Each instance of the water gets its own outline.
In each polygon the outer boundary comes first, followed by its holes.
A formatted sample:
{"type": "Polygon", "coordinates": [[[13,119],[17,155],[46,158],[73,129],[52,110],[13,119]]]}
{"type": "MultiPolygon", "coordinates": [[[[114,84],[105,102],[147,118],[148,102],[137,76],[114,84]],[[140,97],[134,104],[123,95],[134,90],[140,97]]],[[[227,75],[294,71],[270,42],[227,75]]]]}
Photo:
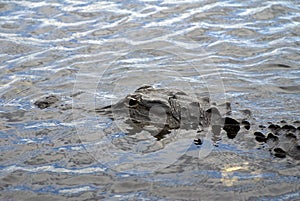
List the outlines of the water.
{"type": "Polygon", "coordinates": [[[266,150],[260,150],[251,137],[240,136],[233,140],[224,139],[207,157],[198,158],[199,148],[190,145],[188,135],[174,140],[158,154],[139,156],[143,143],[127,153],[111,145],[111,138],[118,138],[123,133],[115,133],[108,119],[95,115],[94,108],[104,106],[117,101],[143,84],[149,84],[163,88],[176,88],[197,95],[208,95],[215,102],[231,101],[234,115],[240,115],[240,110],[249,109],[253,112],[252,123],[257,125],[284,120],[289,123],[300,119],[299,103],[300,99],[300,59],[299,48],[300,6],[298,1],[253,1],[249,2],[227,1],[89,1],[85,2],[76,0],[37,2],[33,1],[4,1],[0,2],[0,88],[1,103],[0,116],[0,178],[1,200],[141,200],[296,200],[300,198],[299,161],[288,158],[284,159],[273,158],[266,150]],[[62,100],[59,106],[42,110],[32,104],[40,98],[52,94],[56,95],[62,100]],[[114,136],[104,136],[105,132],[114,136]]]}

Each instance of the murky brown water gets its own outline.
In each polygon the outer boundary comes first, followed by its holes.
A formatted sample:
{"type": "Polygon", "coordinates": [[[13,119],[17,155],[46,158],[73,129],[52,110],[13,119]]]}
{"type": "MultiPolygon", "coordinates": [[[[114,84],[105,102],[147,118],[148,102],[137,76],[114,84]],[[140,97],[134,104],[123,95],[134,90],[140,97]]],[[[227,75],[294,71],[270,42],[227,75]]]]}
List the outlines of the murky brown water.
{"type": "Polygon", "coordinates": [[[181,131],[177,136],[151,154],[141,154],[140,150],[144,144],[130,145],[131,151],[127,152],[115,146],[112,141],[125,134],[116,131],[112,121],[95,113],[93,109],[114,103],[144,84],[150,84],[160,88],[176,88],[199,97],[208,96],[218,104],[231,101],[233,116],[239,117],[243,115],[240,110],[249,109],[252,113],[251,124],[258,126],[283,121],[290,123],[300,120],[300,70],[299,40],[300,6],[298,1],[254,1],[246,3],[234,1],[137,1],[125,2],[67,1],[32,2],[28,1],[1,1],[0,6],[0,152],[0,200],[213,200],[300,200],[300,172],[299,161],[289,157],[282,159],[274,157],[253,140],[253,131],[243,131],[233,141],[223,136],[218,147],[209,148],[208,156],[198,147],[192,145],[194,133],[181,131]],[[38,108],[33,102],[49,95],[55,95],[60,99],[55,106],[43,109],[38,108]]]}

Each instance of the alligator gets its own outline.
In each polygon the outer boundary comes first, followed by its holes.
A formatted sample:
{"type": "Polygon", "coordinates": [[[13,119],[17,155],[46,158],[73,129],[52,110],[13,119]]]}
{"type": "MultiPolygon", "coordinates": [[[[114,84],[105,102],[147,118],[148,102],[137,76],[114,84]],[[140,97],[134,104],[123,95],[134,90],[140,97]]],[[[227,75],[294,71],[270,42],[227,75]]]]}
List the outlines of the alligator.
{"type": "MultiPolygon", "coordinates": [[[[106,115],[113,120],[121,118],[132,128],[126,130],[128,136],[146,130],[155,138],[159,141],[172,131],[177,129],[194,130],[198,133],[211,131],[214,136],[218,136],[222,133],[226,133],[229,139],[234,139],[242,128],[255,138],[256,142],[260,144],[268,150],[274,156],[280,158],[290,157],[300,161],[300,132],[299,121],[292,122],[294,125],[281,121],[282,125],[271,123],[266,126],[260,125],[258,130],[250,130],[251,125],[246,117],[241,119],[236,119],[231,116],[231,106],[228,102],[221,105],[217,105],[211,102],[207,97],[201,98],[193,97],[182,91],[174,89],[159,89],[148,85],[144,85],[125,97],[115,104],[110,105],[96,109],[96,112],[102,115],[106,115]],[[221,115],[220,108],[225,108],[221,115]]],[[[194,140],[195,145],[201,146],[203,139],[198,135],[194,140]]]]}
{"type": "MultiPolygon", "coordinates": [[[[244,118],[235,118],[231,117],[231,105],[227,102],[223,104],[217,105],[211,102],[208,97],[198,98],[199,97],[189,95],[181,90],[156,88],[148,85],[144,85],[125,97],[115,104],[110,105],[94,110],[100,115],[104,115],[114,121],[122,121],[129,127],[123,130],[126,135],[131,136],[146,130],[158,141],[167,137],[172,131],[180,129],[196,131],[197,134],[194,140],[195,145],[200,146],[203,142],[203,134],[209,132],[213,133],[213,137],[222,135],[224,132],[229,139],[234,139],[241,130],[242,126],[247,132],[242,133],[252,135],[256,142],[268,150],[274,156],[280,158],[290,157],[300,161],[300,121],[296,121],[292,124],[288,124],[282,119],[281,124],[269,122],[269,125],[260,125],[250,129],[253,125],[248,122],[249,115],[244,118]]],[[[37,107],[41,109],[52,108],[60,108],[65,109],[64,104],[60,104],[60,99],[54,95],[50,95],[34,102],[37,107]]],[[[244,110],[244,113],[252,113],[248,110],[244,110]]]]}

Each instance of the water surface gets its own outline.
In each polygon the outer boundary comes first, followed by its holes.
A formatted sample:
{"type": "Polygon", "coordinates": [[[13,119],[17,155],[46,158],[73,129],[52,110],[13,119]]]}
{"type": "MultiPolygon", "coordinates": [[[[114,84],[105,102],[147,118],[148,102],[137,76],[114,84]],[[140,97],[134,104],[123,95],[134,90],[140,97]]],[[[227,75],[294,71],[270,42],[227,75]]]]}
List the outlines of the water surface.
{"type": "Polygon", "coordinates": [[[114,133],[111,120],[94,114],[95,107],[105,106],[131,93],[141,85],[148,84],[161,88],[176,88],[197,96],[209,96],[215,103],[231,102],[234,115],[241,115],[240,110],[248,109],[252,111],[251,123],[258,125],[284,121],[291,123],[300,119],[300,70],[299,38],[300,28],[300,6],[298,1],[253,1],[249,2],[225,1],[94,1],[87,2],[74,0],[38,2],[32,1],[9,1],[3,0],[0,5],[0,103],[0,165],[1,171],[0,194],[1,200],[135,200],[296,200],[300,198],[299,161],[290,158],[278,159],[265,150],[261,150],[251,137],[251,132],[232,140],[225,139],[206,157],[200,160],[197,154],[200,149],[189,144],[188,137],[169,143],[176,148],[173,153],[166,146],[164,155],[135,158],[139,152],[131,151],[130,160],[102,134],[105,129],[115,137],[123,133],[114,133]],[[62,101],[58,107],[41,110],[34,105],[34,101],[54,93],[62,101]],[[155,171],[148,167],[144,170],[142,162],[152,160],[155,171]]]}

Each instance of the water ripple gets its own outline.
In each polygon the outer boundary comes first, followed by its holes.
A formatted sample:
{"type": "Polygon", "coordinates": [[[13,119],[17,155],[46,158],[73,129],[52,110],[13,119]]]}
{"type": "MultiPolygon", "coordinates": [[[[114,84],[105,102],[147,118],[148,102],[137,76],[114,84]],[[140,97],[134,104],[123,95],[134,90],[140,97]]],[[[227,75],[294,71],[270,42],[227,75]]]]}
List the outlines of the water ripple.
{"type": "MultiPolygon", "coordinates": [[[[221,159],[213,157],[201,162],[201,166],[193,160],[185,156],[164,170],[163,174],[156,173],[151,180],[146,176],[138,177],[127,175],[128,182],[120,181],[117,174],[112,173],[112,178],[107,178],[102,175],[98,177],[88,177],[95,183],[87,184],[70,179],[64,180],[65,175],[80,176],[87,174],[99,174],[108,171],[108,167],[103,167],[86,152],[82,151],[82,139],[90,139],[87,147],[91,148],[96,144],[107,143],[96,137],[106,121],[98,122],[89,112],[99,99],[99,106],[107,104],[130,93],[142,84],[147,83],[162,87],[173,87],[201,94],[208,92],[207,86],[221,80],[227,100],[232,102],[233,113],[249,107],[258,123],[300,120],[299,104],[300,100],[299,46],[300,20],[300,6],[298,1],[259,1],[239,2],[234,0],[214,1],[135,0],[126,2],[118,1],[102,1],[54,0],[43,2],[25,0],[17,1],[2,0],[0,4],[0,131],[1,179],[6,184],[0,188],[5,200],[19,199],[17,190],[30,193],[26,198],[33,194],[78,196],[84,200],[87,193],[91,192],[100,199],[149,196],[149,200],[164,198],[177,199],[185,199],[182,194],[194,200],[205,194],[210,200],[227,199],[238,199],[229,193],[234,190],[239,191],[241,199],[295,199],[299,197],[298,166],[294,161],[277,161],[267,155],[258,159],[247,155],[250,151],[246,150],[240,151],[232,145],[230,156],[221,159]],[[56,94],[65,104],[52,109],[40,110],[33,105],[34,101],[50,94],[56,94]],[[222,172],[226,165],[231,165],[232,172],[222,172]],[[140,187],[145,183],[154,187],[150,189],[140,187]],[[84,137],[79,135],[78,127],[83,128],[84,137]],[[67,109],[73,102],[75,106],[72,111],[67,109]],[[40,174],[49,178],[42,182],[40,174]],[[141,192],[137,194],[136,187],[141,188],[141,192]],[[103,185],[95,180],[105,181],[103,185]],[[59,185],[63,180],[67,185],[59,185]],[[58,181],[51,180],[54,175],[58,181]]],[[[224,100],[215,87],[211,95],[224,100]]],[[[126,164],[121,161],[111,161],[121,165],[126,164]]],[[[254,154],[260,154],[253,149],[254,154]]]]}

